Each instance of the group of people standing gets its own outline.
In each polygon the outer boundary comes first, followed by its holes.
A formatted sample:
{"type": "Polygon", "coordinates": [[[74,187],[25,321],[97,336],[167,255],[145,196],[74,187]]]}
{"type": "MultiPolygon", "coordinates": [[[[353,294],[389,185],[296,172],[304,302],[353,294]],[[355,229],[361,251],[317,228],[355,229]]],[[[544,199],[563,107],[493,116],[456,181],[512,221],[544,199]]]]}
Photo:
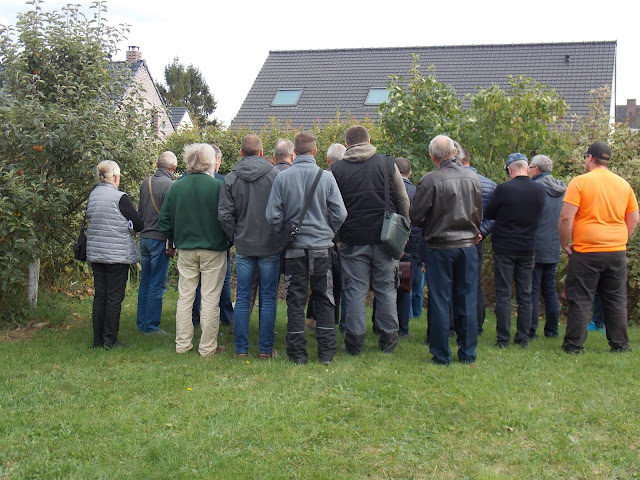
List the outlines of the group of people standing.
{"type": "Polygon", "coordinates": [[[93,311],[94,347],[111,348],[124,345],[116,337],[128,266],[140,260],[133,234],[139,231],[142,271],[138,300],[137,328],[147,335],[164,334],[159,324],[170,256],[177,254],[179,296],[176,313],[176,353],[193,350],[194,325],[193,312],[198,289],[202,298],[199,319],[201,335],[198,351],[203,358],[225,351],[217,342],[221,309],[231,304],[229,284],[229,248],[236,246],[236,297],[234,317],[235,355],[245,359],[249,353],[249,320],[257,286],[259,306],[259,359],[275,359],[274,334],[279,278],[283,272],[287,307],[287,359],[299,365],[308,361],[304,311],[310,286],[319,362],[332,364],[337,351],[336,321],[343,317],[344,350],[352,356],[363,352],[367,325],[365,302],[369,289],[374,293],[374,319],[380,351],[393,353],[400,335],[407,335],[411,296],[399,291],[399,264],[380,240],[385,210],[410,218],[413,230],[402,260],[411,262],[415,288],[422,290],[422,268],[426,270],[429,349],[435,364],[451,364],[450,331],[457,337],[457,359],[465,364],[475,362],[478,335],[483,331],[485,303],[481,279],[485,238],[492,235],[496,292],[497,347],[508,347],[511,339],[511,285],[515,281],[518,310],[515,343],[525,347],[536,336],[538,295],[545,299],[545,336],[558,337],[558,299],[554,280],[561,247],[570,257],[565,291],[569,302],[568,326],[562,348],[571,353],[583,351],[594,293],[600,294],[611,350],[628,351],[626,307],[626,243],[638,222],[638,205],[629,183],[608,170],[611,149],[598,141],[584,154],[587,173],[572,180],[568,186],[551,176],[552,160],[541,154],[530,159],[518,152],[508,156],[505,168],[511,180],[498,186],[471,167],[468,153],[450,138],[439,134],[429,145],[429,154],[437,169],[424,175],[416,187],[411,182],[409,161],[377,153],[364,126],[353,126],[345,132],[345,146],[333,144],[328,151],[329,170],[321,170],[316,163],[316,138],[309,132],[299,132],[293,142],[281,140],[274,151],[275,166],[264,157],[261,138],[251,134],[242,138],[241,159],[225,177],[219,179],[220,149],[205,143],[185,147],[186,174],[174,182],[177,159],[170,151],[159,155],[156,174],[142,181],[138,211],[118,188],[120,173],[116,162],[104,161],[97,166],[100,182],[90,195],[87,208],[89,222],[87,256],[94,272],[95,292],[93,311]]]}

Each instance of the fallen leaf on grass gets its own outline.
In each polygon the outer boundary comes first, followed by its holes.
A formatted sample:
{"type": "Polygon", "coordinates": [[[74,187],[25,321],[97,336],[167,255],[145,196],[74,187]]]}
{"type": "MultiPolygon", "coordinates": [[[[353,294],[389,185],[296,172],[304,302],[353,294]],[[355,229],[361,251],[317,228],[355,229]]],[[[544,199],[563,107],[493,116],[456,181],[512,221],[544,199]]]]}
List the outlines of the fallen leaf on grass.
{"type": "Polygon", "coordinates": [[[506,430],[512,432],[516,430],[512,427],[508,426],[507,425],[506,430]]]}

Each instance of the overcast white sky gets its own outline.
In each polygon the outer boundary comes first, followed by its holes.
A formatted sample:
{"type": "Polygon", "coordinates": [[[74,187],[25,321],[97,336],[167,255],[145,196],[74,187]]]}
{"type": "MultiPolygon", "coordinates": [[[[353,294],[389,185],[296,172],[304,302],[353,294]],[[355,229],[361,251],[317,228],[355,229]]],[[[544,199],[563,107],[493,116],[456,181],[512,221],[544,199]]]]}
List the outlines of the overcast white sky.
{"type": "MultiPolygon", "coordinates": [[[[107,17],[112,24],[125,23],[130,25],[129,39],[123,43],[119,60],[123,60],[128,45],[139,46],[155,80],[163,82],[163,68],[177,56],[184,65],[192,64],[200,69],[218,104],[215,116],[228,125],[239,109],[254,80],[271,50],[282,50],[510,43],[565,42],[617,40],[617,104],[625,104],[628,97],[640,99],[640,35],[636,27],[640,19],[640,2],[629,0],[592,1],[540,0],[533,2],[456,0],[445,2],[415,1],[373,2],[325,0],[313,2],[286,0],[234,0],[205,2],[200,0],[112,0],[107,3],[107,17]]],[[[16,13],[32,8],[18,1],[0,0],[0,24],[16,24],[16,13]]],[[[50,0],[43,3],[44,10],[59,9],[69,1],[50,0]]],[[[73,2],[89,6],[90,1],[73,2]]]]}

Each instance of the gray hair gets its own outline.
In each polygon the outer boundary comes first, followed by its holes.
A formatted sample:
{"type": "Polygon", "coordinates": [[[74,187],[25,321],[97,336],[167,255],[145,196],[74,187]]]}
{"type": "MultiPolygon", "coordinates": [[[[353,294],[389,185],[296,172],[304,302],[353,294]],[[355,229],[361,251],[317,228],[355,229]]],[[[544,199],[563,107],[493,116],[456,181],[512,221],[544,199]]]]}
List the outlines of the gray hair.
{"type": "Polygon", "coordinates": [[[530,164],[531,167],[537,167],[540,172],[551,172],[553,167],[553,163],[549,156],[543,155],[536,155],[531,159],[530,164]]]}
{"type": "Polygon", "coordinates": [[[98,164],[97,169],[97,178],[100,182],[104,182],[114,184],[115,180],[115,177],[120,175],[120,169],[118,165],[115,161],[111,160],[104,160],[98,164]]]}
{"type": "Polygon", "coordinates": [[[161,168],[166,170],[170,170],[177,166],[177,157],[173,152],[169,151],[165,151],[160,154],[156,163],[157,168],[161,168]]]}
{"type": "Polygon", "coordinates": [[[455,159],[456,158],[462,165],[469,166],[470,164],[470,158],[468,153],[460,144],[460,143],[454,140],[453,142],[456,149],[457,150],[455,159]]]}
{"type": "Polygon", "coordinates": [[[347,148],[343,145],[338,143],[334,143],[329,146],[327,152],[327,156],[331,163],[332,164],[342,159],[347,148]]]}
{"type": "Polygon", "coordinates": [[[274,150],[274,157],[276,162],[282,160],[290,158],[294,153],[294,144],[290,140],[286,139],[279,139],[274,150]]]}
{"type": "Polygon", "coordinates": [[[528,162],[525,160],[519,160],[512,162],[509,166],[509,168],[515,171],[526,170],[528,166],[528,162]]]}
{"type": "Polygon", "coordinates": [[[435,160],[439,161],[443,161],[453,157],[454,153],[455,146],[453,140],[447,136],[443,135],[439,135],[432,139],[429,145],[429,153],[433,156],[435,160]]]}
{"type": "Polygon", "coordinates": [[[184,160],[188,173],[207,173],[212,172],[216,161],[215,150],[210,145],[202,143],[197,143],[184,146],[184,160]]]}
{"type": "Polygon", "coordinates": [[[215,153],[216,158],[220,158],[222,157],[222,153],[220,148],[217,146],[213,144],[209,144],[213,149],[215,153]]]}

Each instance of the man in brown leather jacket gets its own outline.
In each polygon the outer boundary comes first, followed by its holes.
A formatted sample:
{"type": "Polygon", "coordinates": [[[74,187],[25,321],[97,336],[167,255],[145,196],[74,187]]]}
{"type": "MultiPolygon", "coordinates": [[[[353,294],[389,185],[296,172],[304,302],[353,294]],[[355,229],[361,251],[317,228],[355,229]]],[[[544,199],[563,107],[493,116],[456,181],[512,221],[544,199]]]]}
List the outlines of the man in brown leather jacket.
{"type": "Polygon", "coordinates": [[[463,167],[455,158],[456,150],[452,140],[442,134],[432,140],[429,147],[430,157],[438,169],[426,174],[420,181],[410,211],[410,217],[413,225],[421,227],[427,247],[425,257],[427,283],[429,290],[428,304],[430,328],[430,351],[433,355],[432,363],[447,364],[451,362],[451,354],[448,343],[450,319],[449,310],[453,304],[454,318],[458,335],[458,359],[465,363],[473,363],[476,358],[477,334],[477,255],[476,244],[481,238],[479,229],[482,219],[482,187],[475,173],[463,167]]]}

